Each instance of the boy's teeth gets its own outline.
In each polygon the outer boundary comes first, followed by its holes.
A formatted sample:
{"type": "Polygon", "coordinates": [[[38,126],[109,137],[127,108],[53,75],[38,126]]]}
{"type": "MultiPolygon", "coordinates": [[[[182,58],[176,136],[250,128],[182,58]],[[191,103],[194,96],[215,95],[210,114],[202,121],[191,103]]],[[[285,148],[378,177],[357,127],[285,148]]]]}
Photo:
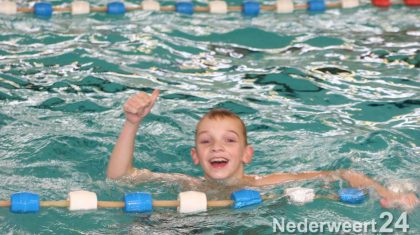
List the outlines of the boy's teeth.
{"type": "Polygon", "coordinates": [[[215,158],[210,160],[211,163],[218,162],[227,162],[228,160],[224,158],[215,158]]]}
{"type": "Polygon", "coordinates": [[[228,164],[229,160],[224,158],[215,158],[210,160],[210,165],[211,163],[212,167],[217,168],[222,168],[226,166],[228,164]]]}

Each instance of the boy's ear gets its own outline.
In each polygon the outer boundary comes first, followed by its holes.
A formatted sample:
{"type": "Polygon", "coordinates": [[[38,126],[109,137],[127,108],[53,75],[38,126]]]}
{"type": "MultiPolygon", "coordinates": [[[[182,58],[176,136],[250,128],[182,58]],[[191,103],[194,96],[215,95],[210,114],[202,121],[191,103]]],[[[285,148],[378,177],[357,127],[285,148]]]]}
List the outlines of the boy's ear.
{"type": "Polygon", "coordinates": [[[199,163],[199,158],[197,156],[196,148],[192,147],[194,148],[191,148],[191,156],[193,161],[195,165],[198,165],[199,163]]]}
{"type": "Polygon", "coordinates": [[[254,155],[254,150],[252,146],[251,145],[247,145],[245,150],[244,155],[242,159],[243,163],[247,164],[251,162],[252,161],[253,153],[254,155]]]}

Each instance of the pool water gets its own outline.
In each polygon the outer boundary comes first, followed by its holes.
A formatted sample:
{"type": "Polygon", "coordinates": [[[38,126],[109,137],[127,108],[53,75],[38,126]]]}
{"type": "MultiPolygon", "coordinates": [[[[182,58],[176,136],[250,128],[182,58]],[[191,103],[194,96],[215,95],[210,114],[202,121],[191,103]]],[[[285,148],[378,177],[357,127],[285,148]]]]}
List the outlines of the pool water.
{"type": "MultiPolygon", "coordinates": [[[[239,114],[248,126],[249,141],[255,148],[254,161],[245,168],[248,174],[266,174],[283,171],[289,172],[351,168],[365,173],[385,185],[396,182],[407,182],[420,189],[420,134],[419,130],[420,96],[420,9],[397,6],[387,9],[363,6],[352,10],[329,10],[322,14],[295,13],[283,15],[264,13],[255,18],[245,18],[238,13],[223,15],[198,14],[189,16],[167,13],[132,12],[120,17],[111,17],[101,13],[72,18],[69,14],[54,15],[51,19],[38,19],[32,15],[0,16],[0,171],[0,200],[8,200],[12,193],[26,191],[39,193],[42,200],[64,200],[69,191],[83,189],[97,193],[99,200],[121,200],[125,192],[143,191],[152,193],[156,200],[176,199],[180,186],[169,182],[134,184],[106,180],[105,172],[110,154],[124,122],[122,106],[128,97],[140,91],[150,92],[157,87],[161,90],[160,99],[141,127],[136,140],[135,165],[158,172],[179,173],[202,177],[201,169],[194,165],[189,155],[195,126],[201,115],[213,107],[227,108],[239,114]]],[[[386,221],[379,216],[383,212],[391,212],[395,220],[402,214],[401,210],[387,210],[380,207],[377,194],[372,193],[367,201],[359,205],[347,205],[330,200],[321,199],[302,206],[291,204],[284,198],[272,199],[260,206],[238,210],[228,208],[211,210],[195,215],[181,215],[171,208],[157,209],[151,214],[126,214],[118,209],[76,212],[58,208],[44,208],[37,214],[11,214],[7,208],[0,208],[0,231],[4,234],[263,234],[273,233],[273,218],[299,222],[306,220],[315,222],[332,221],[364,222],[374,220],[380,225],[386,221]]],[[[286,187],[301,186],[315,188],[318,194],[332,194],[345,184],[341,182],[328,183],[314,181],[282,185],[261,189],[263,193],[281,195],[286,187]]],[[[420,208],[408,214],[409,234],[420,234],[420,208]]]]}

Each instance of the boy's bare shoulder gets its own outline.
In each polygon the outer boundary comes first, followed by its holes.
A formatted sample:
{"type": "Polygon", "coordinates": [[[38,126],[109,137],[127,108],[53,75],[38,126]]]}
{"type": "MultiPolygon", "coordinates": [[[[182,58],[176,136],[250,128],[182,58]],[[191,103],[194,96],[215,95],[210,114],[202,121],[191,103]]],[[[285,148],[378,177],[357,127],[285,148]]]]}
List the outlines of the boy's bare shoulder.
{"type": "Polygon", "coordinates": [[[136,180],[143,181],[141,180],[146,180],[152,176],[153,174],[154,173],[147,169],[142,169],[134,168],[127,174],[129,175],[125,176],[127,179],[136,180]]]}

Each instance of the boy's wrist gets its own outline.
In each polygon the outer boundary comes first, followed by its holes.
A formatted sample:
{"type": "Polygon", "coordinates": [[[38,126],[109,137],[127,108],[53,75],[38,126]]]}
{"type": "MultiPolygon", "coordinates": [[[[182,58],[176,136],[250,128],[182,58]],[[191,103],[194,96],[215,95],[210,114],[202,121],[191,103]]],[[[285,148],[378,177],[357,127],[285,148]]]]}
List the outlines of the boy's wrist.
{"type": "Polygon", "coordinates": [[[132,122],[126,119],[124,125],[131,128],[138,128],[142,120],[140,120],[137,122],[132,122]]]}
{"type": "Polygon", "coordinates": [[[399,194],[392,191],[385,187],[378,184],[373,184],[372,187],[379,195],[380,197],[385,198],[392,198],[398,195],[399,194]]]}

